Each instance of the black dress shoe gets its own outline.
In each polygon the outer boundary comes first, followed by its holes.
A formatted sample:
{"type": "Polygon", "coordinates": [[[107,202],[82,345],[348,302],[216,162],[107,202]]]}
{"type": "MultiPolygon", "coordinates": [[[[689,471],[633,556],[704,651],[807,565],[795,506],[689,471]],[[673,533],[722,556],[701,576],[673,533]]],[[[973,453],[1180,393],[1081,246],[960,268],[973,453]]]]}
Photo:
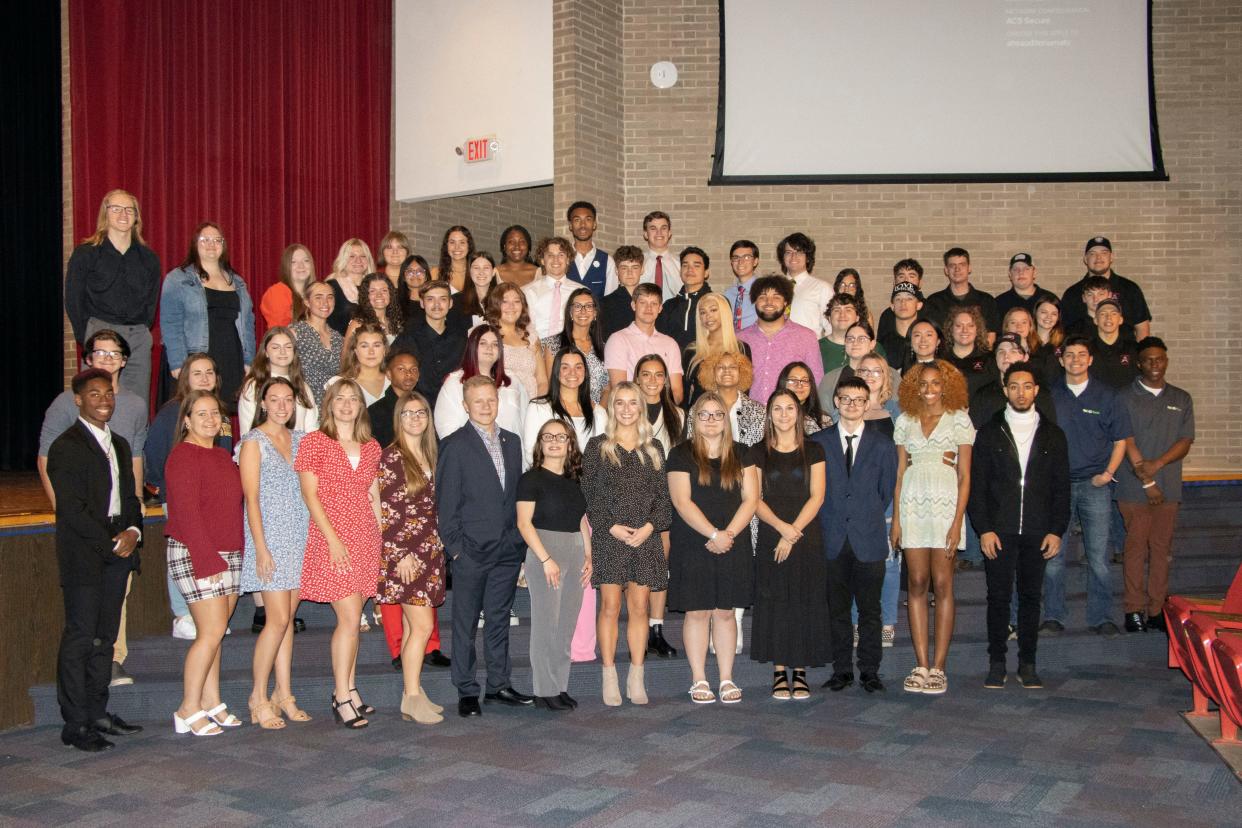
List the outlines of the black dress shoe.
{"type": "Polygon", "coordinates": [[[853,685],[854,681],[854,677],[852,673],[835,673],[821,687],[836,692],[843,690],[853,685]]]}
{"type": "Polygon", "coordinates": [[[75,729],[62,731],[61,740],[64,745],[73,747],[84,752],[100,752],[112,749],[115,745],[101,736],[92,726],[81,726],[75,729]]]}
{"type": "Polygon", "coordinates": [[[1106,621],[1096,626],[1091,628],[1095,633],[1105,638],[1112,639],[1120,635],[1120,630],[1112,621],[1106,621]]]}
{"type": "Polygon", "coordinates": [[[266,625],[266,616],[265,609],[261,607],[255,609],[250,630],[254,634],[260,634],[266,625]]]}
{"type": "Polygon", "coordinates": [[[872,673],[862,673],[860,677],[860,683],[862,688],[869,693],[881,692],[885,691],[885,687],[878,674],[872,673]]]}
{"type": "Polygon", "coordinates": [[[1146,618],[1145,625],[1148,630],[1159,630],[1167,633],[1166,623],[1163,614],[1158,614],[1156,615],[1148,615],[1146,618]]]}
{"type": "Polygon", "coordinates": [[[395,671],[400,671],[403,669],[401,656],[399,655],[391,659],[391,665],[395,671]]]}
{"type": "Polygon", "coordinates": [[[523,694],[511,687],[506,687],[493,693],[486,693],[484,697],[484,703],[499,703],[511,706],[528,706],[534,704],[534,697],[532,696],[523,694]]]}
{"type": "Polygon", "coordinates": [[[994,661],[990,663],[988,672],[982,685],[988,689],[1003,689],[1007,680],[1007,667],[1005,661],[994,661]]]}
{"type": "Polygon", "coordinates": [[[1018,675],[1019,681],[1022,687],[1028,689],[1042,689],[1044,685],[1041,679],[1038,675],[1034,663],[1020,664],[1018,668],[1018,675]]]}
{"type": "Polygon", "coordinates": [[[560,699],[559,695],[548,697],[535,697],[534,704],[536,708],[542,708],[554,712],[567,712],[572,710],[572,707],[560,699]]]}
{"type": "Polygon", "coordinates": [[[461,717],[474,717],[481,716],[481,708],[477,697],[464,697],[459,699],[458,708],[458,712],[461,717]]]}
{"type": "Polygon", "coordinates": [[[445,655],[439,649],[435,649],[424,656],[424,665],[441,668],[446,668],[451,666],[451,659],[445,655]]]}
{"type": "Polygon", "coordinates": [[[1125,614],[1125,619],[1124,626],[1126,631],[1132,633],[1143,632],[1147,629],[1142,613],[1134,612],[1125,614]]]}
{"type": "Polygon", "coordinates": [[[563,702],[573,708],[575,709],[579,706],[576,700],[566,692],[561,692],[558,697],[563,702]]]}
{"type": "Polygon", "coordinates": [[[654,624],[649,627],[649,633],[647,649],[649,653],[652,653],[662,658],[677,657],[678,653],[677,649],[671,646],[663,636],[663,624],[654,624]]]}
{"type": "Polygon", "coordinates": [[[306,631],[306,625],[303,619],[299,617],[295,617],[293,627],[294,625],[294,633],[300,633],[306,631]]]}
{"type": "Polygon", "coordinates": [[[133,735],[142,731],[142,726],[128,724],[120,717],[114,714],[106,714],[105,717],[99,719],[94,722],[94,729],[100,733],[113,736],[133,735]]]}

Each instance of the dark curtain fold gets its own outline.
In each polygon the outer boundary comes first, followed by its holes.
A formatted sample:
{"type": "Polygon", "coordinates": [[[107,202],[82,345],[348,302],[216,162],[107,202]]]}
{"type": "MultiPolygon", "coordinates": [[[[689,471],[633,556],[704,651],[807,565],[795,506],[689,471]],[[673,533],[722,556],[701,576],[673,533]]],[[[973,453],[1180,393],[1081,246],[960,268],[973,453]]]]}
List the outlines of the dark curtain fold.
{"type": "Polygon", "coordinates": [[[60,5],[56,2],[16,3],[5,16],[14,37],[0,53],[0,128],[0,198],[4,219],[0,224],[0,285],[5,323],[0,326],[0,351],[4,359],[5,400],[0,405],[0,469],[7,471],[34,469],[39,429],[46,406],[62,387],[64,354],[62,304],[62,251],[63,237],[62,186],[60,5]]]}
{"type": "Polygon", "coordinates": [[[93,231],[102,194],[117,186],[133,192],[141,203],[144,237],[160,257],[164,273],[181,263],[188,250],[192,229],[203,220],[218,222],[226,238],[233,267],[245,280],[256,305],[264,290],[278,280],[283,247],[297,241],[311,249],[320,278],[328,274],[340,243],[356,235],[374,246],[389,226],[392,0],[218,0],[209,4],[184,0],[72,0],[70,5],[74,219],[76,239],[93,231]]]}

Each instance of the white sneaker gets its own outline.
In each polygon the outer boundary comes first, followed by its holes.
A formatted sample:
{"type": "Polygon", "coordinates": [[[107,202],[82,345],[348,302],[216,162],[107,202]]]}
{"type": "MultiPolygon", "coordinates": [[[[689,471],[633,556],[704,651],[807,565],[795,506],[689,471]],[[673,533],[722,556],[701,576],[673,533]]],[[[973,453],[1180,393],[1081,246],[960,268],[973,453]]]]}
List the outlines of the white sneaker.
{"type": "Polygon", "coordinates": [[[195,640],[197,636],[196,626],[192,616],[186,615],[174,619],[172,630],[172,637],[183,640],[195,640]]]}
{"type": "Polygon", "coordinates": [[[520,621],[518,616],[515,610],[511,608],[509,615],[509,626],[516,626],[520,625],[520,621]]]}
{"type": "Polygon", "coordinates": [[[886,625],[882,627],[882,648],[893,648],[895,641],[895,625],[886,625]]]}

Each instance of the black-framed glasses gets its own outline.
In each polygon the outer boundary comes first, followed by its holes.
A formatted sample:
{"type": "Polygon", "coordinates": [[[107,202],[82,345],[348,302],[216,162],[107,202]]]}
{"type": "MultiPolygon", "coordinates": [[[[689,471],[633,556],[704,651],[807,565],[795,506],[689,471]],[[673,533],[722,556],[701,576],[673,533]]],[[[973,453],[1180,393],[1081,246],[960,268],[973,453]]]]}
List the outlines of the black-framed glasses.
{"type": "Polygon", "coordinates": [[[123,357],[123,352],[118,350],[96,349],[91,352],[92,357],[96,359],[102,359],[106,358],[119,359],[123,357]]]}
{"type": "Polygon", "coordinates": [[[722,411],[711,412],[707,411],[701,411],[696,414],[698,420],[701,422],[721,422],[725,419],[726,413],[722,411]]]}
{"type": "Polygon", "coordinates": [[[132,217],[137,215],[137,209],[131,206],[113,205],[108,205],[106,209],[110,213],[114,215],[124,214],[132,217]]]}
{"type": "Polygon", "coordinates": [[[544,433],[540,438],[541,441],[546,444],[563,444],[567,443],[569,439],[569,435],[564,433],[544,433]]]}

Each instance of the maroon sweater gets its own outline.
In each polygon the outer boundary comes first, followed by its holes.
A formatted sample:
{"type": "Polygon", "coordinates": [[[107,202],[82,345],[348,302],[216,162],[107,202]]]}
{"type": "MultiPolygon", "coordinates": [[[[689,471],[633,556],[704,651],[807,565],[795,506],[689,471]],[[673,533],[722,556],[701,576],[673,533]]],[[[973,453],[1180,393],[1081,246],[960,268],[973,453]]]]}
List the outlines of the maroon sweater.
{"type": "Polygon", "coordinates": [[[168,513],[165,534],[188,547],[195,578],[201,579],[227,571],[227,564],[219,553],[226,551],[240,551],[244,548],[243,525],[243,494],[239,471],[228,452],[217,447],[205,448],[186,442],[180,442],[171,450],[165,467],[168,513]]]}

